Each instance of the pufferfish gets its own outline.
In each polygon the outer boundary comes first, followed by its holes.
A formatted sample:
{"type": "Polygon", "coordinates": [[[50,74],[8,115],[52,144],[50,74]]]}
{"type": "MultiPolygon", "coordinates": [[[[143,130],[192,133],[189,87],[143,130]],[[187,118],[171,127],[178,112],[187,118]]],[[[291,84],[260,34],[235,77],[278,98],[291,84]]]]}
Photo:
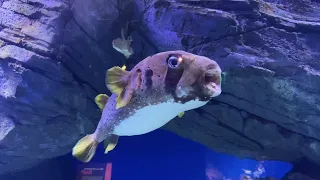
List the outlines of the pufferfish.
{"type": "Polygon", "coordinates": [[[100,108],[103,109],[101,118],[94,133],[87,135],[78,141],[74,147],[72,153],[74,157],[83,162],[89,162],[93,157],[99,143],[103,141],[108,145],[105,152],[106,153],[114,148],[118,141],[118,136],[130,136],[146,134],[163,126],[177,116],[183,114],[183,112],[203,106],[210,101],[210,99],[221,94],[221,70],[219,66],[215,61],[208,58],[183,51],[166,51],[150,56],[138,63],[131,71],[127,71],[123,68],[118,67],[114,67],[108,70],[106,74],[106,86],[113,94],[109,97],[106,95],[99,95],[96,99],[100,108]]]}

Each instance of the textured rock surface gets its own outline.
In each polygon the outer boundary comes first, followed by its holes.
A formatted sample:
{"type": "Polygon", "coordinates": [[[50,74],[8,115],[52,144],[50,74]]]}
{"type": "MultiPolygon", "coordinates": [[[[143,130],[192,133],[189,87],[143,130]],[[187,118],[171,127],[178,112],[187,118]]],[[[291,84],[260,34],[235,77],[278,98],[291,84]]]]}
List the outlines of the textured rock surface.
{"type": "Polygon", "coordinates": [[[65,25],[71,18],[64,19],[65,8],[70,7],[64,3],[45,1],[35,1],[29,0],[28,3],[21,1],[0,1],[0,40],[0,115],[0,173],[4,173],[31,167],[45,159],[51,158],[65,154],[69,152],[72,145],[82,135],[93,128],[94,122],[99,117],[96,113],[96,107],[91,97],[97,92],[74,74],[62,60],[58,60],[58,53],[57,49],[61,44],[59,41],[61,37],[61,33],[65,25]]]}
{"type": "Polygon", "coordinates": [[[99,114],[92,100],[96,94],[107,91],[103,83],[106,69],[124,62],[124,57],[112,48],[111,41],[120,36],[120,30],[129,21],[128,34],[132,35],[134,55],[127,62],[130,67],[146,56],[164,50],[180,49],[214,58],[228,75],[223,86],[223,94],[203,108],[187,112],[184,117],[168,124],[165,128],[182,136],[199,142],[217,151],[262,160],[273,159],[291,162],[304,158],[320,166],[320,45],[320,4],[313,1],[304,0],[286,1],[260,0],[250,1],[245,0],[229,3],[221,1],[146,1],[92,0],[88,1],[76,0],[53,1],[27,0],[1,0],[0,5],[0,113],[1,117],[0,132],[0,173],[17,170],[29,167],[44,159],[54,157],[68,152],[80,136],[91,131],[99,118],[99,114]]]}
{"type": "MultiPolygon", "coordinates": [[[[268,4],[262,1],[254,2],[243,1],[234,7],[215,2],[204,4],[198,2],[192,3],[159,3],[144,14],[145,21],[154,22],[146,25],[150,37],[164,49],[171,48],[184,48],[190,51],[211,57],[219,62],[228,74],[223,94],[204,108],[188,113],[184,120],[172,122],[167,128],[174,131],[183,136],[197,140],[216,150],[246,157],[254,157],[258,159],[276,159],[290,161],[306,156],[320,164],[319,154],[320,122],[319,110],[320,70],[320,48],[318,44],[320,36],[320,20],[307,15],[297,15],[294,11],[290,13],[288,7],[274,4],[268,4]],[[174,36],[175,44],[166,45],[163,36],[174,36]],[[178,18],[171,20],[170,16],[178,18]]],[[[299,1],[307,6],[305,11],[319,10],[319,4],[309,4],[299,1]]]]}

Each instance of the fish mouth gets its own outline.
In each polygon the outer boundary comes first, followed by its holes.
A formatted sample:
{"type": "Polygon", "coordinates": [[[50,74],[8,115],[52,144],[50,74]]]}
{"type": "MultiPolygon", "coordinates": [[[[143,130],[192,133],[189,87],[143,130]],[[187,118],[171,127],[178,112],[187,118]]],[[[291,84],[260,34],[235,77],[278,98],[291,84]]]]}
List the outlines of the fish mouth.
{"type": "Polygon", "coordinates": [[[211,68],[206,70],[204,75],[205,89],[206,93],[211,97],[215,97],[221,94],[221,70],[217,69],[218,68],[213,69],[211,68]]]}

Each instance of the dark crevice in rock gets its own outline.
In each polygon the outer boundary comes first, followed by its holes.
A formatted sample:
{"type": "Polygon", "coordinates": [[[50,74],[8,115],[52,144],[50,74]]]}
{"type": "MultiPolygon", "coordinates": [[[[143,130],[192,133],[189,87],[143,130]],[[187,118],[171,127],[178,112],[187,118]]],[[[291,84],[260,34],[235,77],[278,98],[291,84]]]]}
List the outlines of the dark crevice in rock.
{"type": "Polygon", "coordinates": [[[62,63],[67,70],[72,74],[72,76],[77,83],[78,83],[83,89],[85,84],[86,85],[90,88],[97,94],[99,94],[99,90],[97,89],[87,81],[84,80],[76,75],[76,73],[74,73],[70,67],[65,63],[62,63]]]}
{"type": "MultiPolygon", "coordinates": [[[[76,52],[76,50],[72,49],[72,46],[61,45],[59,48],[58,52],[57,52],[50,57],[53,59],[55,59],[61,63],[68,71],[68,72],[72,74],[72,76],[77,83],[83,87],[85,85],[86,85],[90,88],[96,93],[98,94],[99,92],[99,90],[92,85],[92,84],[85,80],[79,77],[66,62],[71,61],[75,63],[81,67],[82,69],[86,69],[85,68],[75,57],[73,57],[72,52],[76,52]]],[[[68,20],[65,21],[63,27],[66,27],[69,22],[72,21],[81,29],[81,31],[87,35],[86,31],[77,23],[73,16],[72,11],[68,11],[70,15],[68,20]]],[[[92,39],[93,41],[97,43],[92,37],[88,36],[88,38],[92,39]]]]}
{"type": "MultiPolygon", "coordinates": [[[[32,52],[34,52],[44,57],[49,57],[53,55],[50,51],[50,53],[47,53],[43,51],[39,50],[35,48],[33,48],[29,46],[27,46],[23,40],[19,43],[13,43],[4,38],[1,38],[0,36],[0,39],[4,40],[6,43],[6,45],[12,45],[28,50],[32,52]]],[[[32,37],[25,35],[25,38],[31,38],[28,40],[37,40],[41,41],[41,40],[37,39],[33,39],[32,37]]],[[[47,43],[43,41],[42,41],[43,43],[47,43]]]]}
{"type": "MultiPolygon", "coordinates": [[[[31,115],[45,119],[48,117],[46,114],[34,113],[36,112],[21,110],[16,110],[16,112],[20,112],[24,114],[28,114],[31,115]]],[[[43,125],[44,124],[46,123],[32,122],[24,123],[20,121],[21,126],[22,125],[26,125],[37,126],[39,127],[43,125]]]]}
{"type": "MultiPolygon", "coordinates": [[[[78,65],[82,68],[85,69],[85,67],[71,54],[77,50],[72,50],[72,46],[63,46],[65,45],[61,46],[59,51],[55,57],[51,57],[53,58],[57,57],[57,58],[72,75],[77,82],[81,85],[86,85],[88,86],[98,94],[99,92],[99,90],[97,89],[90,83],[84,80],[74,73],[72,69],[66,62],[70,60],[78,65]]],[[[84,34],[98,46],[100,46],[99,45],[98,41],[91,36],[76,20],[74,17],[74,16],[71,11],[71,16],[69,21],[73,21],[84,34]]],[[[68,23],[68,21],[65,21],[65,23],[64,28],[68,23]]]]}
{"type": "MultiPolygon", "coordinates": [[[[300,120],[295,119],[292,117],[290,117],[284,114],[278,112],[274,110],[267,107],[262,106],[253,102],[237,96],[233,94],[224,92],[221,93],[224,94],[225,94],[233,97],[237,99],[242,100],[254,105],[263,109],[265,109],[278,115],[281,117],[281,116],[286,118],[294,120],[295,123],[299,123],[304,124],[311,127],[320,132],[320,129],[319,128],[314,126],[314,125],[299,121],[300,120]]],[[[267,123],[269,122],[274,123],[272,121],[264,119],[264,121],[269,121],[264,123],[267,123]]],[[[282,128],[285,128],[280,125],[280,124],[276,124],[282,128]]],[[[250,114],[252,114],[251,112],[250,114]]]]}
{"type": "MultiPolygon", "coordinates": [[[[14,108],[14,106],[28,107],[28,108],[38,112],[45,111],[57,114],[58,112],[59,114],[59,110],[49,109],[42,107],[40,108],[35,105],[25,103],[19,102],[13,102],[15,103],[11,103],[9,104],[8,102],[8,107],[13,108],[14,108]]],[[[26,112],[25,110],[19,109],[17,110],[19,111],[26,112]]],[[[41,116],[43,116],[42,114],[41,116]]]]}
{"type": "MultiPolygon", "coordinates": [[[[38,1],[32,1],[28,0],[24,1],[18,0],[22,3],[26,3],[25,4],[31,5],[40,9],[45,9],[57,12],[59,12],[65,8],[67,7],[58,6],[54,7],[48,7],[44,4],[40,2],[42,1],[36,2],[38,1]]],[[[53,2],[47,1],[51,3],[53,2]]],[[[58,0],[57,4],[59,2],[58,0]]],[[[62,3],[61,5],[63,5],[62,3]]]]}
{"type": "Polygon", "coordinates": [[[74,22],[84,34],[94,42],[97,44],[98,44],[97,40],[90,35],[76,20],[74,17],[74,14],[71,19],[74,21],[74,22]]]}
{"type": "MultiPolygon", "coordinates": [[[[8,10],[15,13],[16,14],[27,18],[31,20],[39,20],[43,14],[42,13],[38,11],[30,15],[28,15],[21,13],[20,12],[9,9],[6,10],[8,10]]],[[[50,26],[52,25],[49,24],[45,24],[50,26]]],[[[5,7],[4,9],[6,9],[5,7]]]]}
{"type": "Polygon", "coordinates": [[[72,46],[68,46],[62,45],[60,48],[59,54],[57,55],[59,59],[63,63],[64,63],[69,60],[74,62],[75,63],[80,67],[83,69],[85,69],[85,67],[78,61],[76,57],[73,56],[74,53],[72,52],[77,52],[72,46]]]}
{"type": "MultiPolygon", "coordinates": [[[[17,43],[13,43],[4,38],[0,38],[1,39],[2,39],[7,42],[6,43],[10,44],[26,49],[40,54],[44,56],[49,56],[49,54],[45,53],[42,51],[36,50],[38,49],[31,48],[27,46],[24,45],[23,39],[25,38],[29,40],[36,40],[45,44],[52,45],[52,43],[45,41],[41,39],[35,38],[37,37],[30,36],[26,34],[23,34],[23,36],[17,36],[20,38],[21,42],[17,43]]],[[[13,29],[10,27],[2,25],[3,28],[13,29]]],[[[4,30],[2,29],[0,28],[0,30],[4,30]]]]}
{"type": "MultiPolygon", "coordinates": [[[[236,147],[240,149],[243,149],[248,150],[254,152],[258,151],[262,151],[264,150],[258,149],[257,149],[247,146],[245,146],[245,143],[243,143],[235,141],[230,140],[223,138],[222,139],[223,141],[230,144],[231,145],[236,147]]],[[[233,151],[235,150],[234,148],[233,151]]]]}
{"type": "MultiPolygon", "coordinates": [[[[29,110],[21,109],[17,109],[14,111],[19,112],[20,112],[24,114],[28,114],[37,116],[38,117],[43,117],[41,118],[46,119],[50,116],[49,115],[44,113],[46,112],[50,112],[52,114],[57,114],[60,112],[56,111],[56,112],[52,110],[43,108],[38,108],[37,106],[33,106],[29,104],[23,103],[17,103],[14,105],[8,105],[7,109],[17,107],[17,106],[22,107],[28,107],[29,109],[33,109],[33,111],[29,110]],[[42,112],[43,110],[43,113],[35,113],[38,112],[42,112]]],[[[41,124],[37,123],[33,124],[29,123],[29,124],[22,123],[20,120],[16,119],[16,117],[12,115],[8,115],[14,122],[16,126],[21,125],[41,126],[43,124],[45,124],[45,122],[41,124]]],[[[65,115],[60,115],[63,116],[65,115]]]]}
{"type": "Polygon", "coordinates": [[[249,116],[250,118],[250,116],[257,120],[259,120],[265,122],[265,123],[269,122],[271,122],[267,124],[274,124],[279,128],[277,129],[282,128],[284,128],[286,132],[289,131],[294,134],[298,134],[305,138],[319,142],[320,142],[319,140],[313,137],[305,135],[305,134],[298,132],[293,131],[288,129],[284,127],[283,127],[277,123],[266,119],[262,117],[255,114],[252,114],[252,113],[240,108],[222,101],[215,100],[213,101],[218,101],[219,103],[227,105],[231,107],[240,111],[243,111],[249,114],[248,118],[249,116]]]}
{"type": "Polygon", "coordinates": [[[20,2],[26,4],[31,5],[40,9],[46,7],[44,5],[39,2],[36,2],[27,0],[25,1],[19,0],[20,2]]]}
{"type": "Polygon", "coordinates": [[[267,18],[268,20],[272,25],[274,27],[278,29],[282,29],[288,32],[295,33],[319,33],[320,31],[320,23],[305,22],[305,23],[302,21],[294,22],[290,22],[290,20],[289,19],[285,19],[281,20],[286,22],[286,23],[294,25],[293,27],[285,24],[275,17],[264,14],[264,16],[261,16],[267,18]]]}
{"type": "Polygon", "coordinates": [[[62,120],[60,119],[66,120],[68,121],[62,121],[69,124],[71,124],[74,122],[70,121],[72,118],[71,116],[65,115],[56,115],[58,116],[50,117],[50,118],[46,120],[45,124],[56,124],[60,122],[62,120]]]}
{"type": "Polygon", "coordinates": [[[163,0],[161,1],[156,1],[153,5],[153,7],[157,9],[160,8],[165,8],[169,7],[171,3],[169,1],[163,0]]]}
{"type": "MultiPolygon", "coordinates": [[[[210,122],[210,119],[204,116],[203,115],[203,114],[207,114],[213,118],[213,119],[217,120],[218,124],[219,125],[224,128],[236,134],[245,139],[246,139],[254,144],[255,144],[260,148],[259,151],[264,151],[264,147],[258,142],[253,139],[252,139],[245,135],[241,132],[240,132],[228,125],[224,123],[216,117],[209,112],[208,112],[201,108],[200,108],[193,110],[203,117],[209,120],[210,122]]],[[[251,150],[255,150],[249,147],[243,146],[251,150]]],[[[237,144],[239,147],[244,145],[242,144],[237,144]]],[[[232,142],[233,144],[236,142],[232,142]]]]}
{"type": "Polygon", "coordinates": [[[292,137],[293,133],[294,134],[296,133],[292,131],[287,129],[280,126],[278,126],[278,131],[284,138],[288,138],[292,137]]]}
{"type": "MultiPolygon", "coordinates": [[[[258,150],[248,146],[244,146],[246,145],[243,143],[237,143],[237,141],[232,141],[222,137],[223,136],[220,136],[216,135],[211,132],[210,131],[210,136],[214,136],[213,137],[221,139],[221,140],[234,146],[240,147],[241,149],[245,149],[251,151],[261,151],[261,149],[258,149],[258,150]]],[[[211,121],[211,119],[203,115],[203,113],[200,113],[196,111],[199,110],[198,108],[197,110],[195,110],[199,115],[209,121],[211,121]]],[[[196,121],[191,122],[194,124],[197,124],[198,127],[204,127],[205,130],[205,126],[200,123],[199,123],[196,121]]],[[[226,128],[227,129],[229,130],[230,129],[226,128]]],[[[225,128],[224,126],[223,128],[225,128]]]]}
{"type": "Polygon", "coordinates": [[[247,12],[251,11],[255,9],[256,8],[249,4],[250,1],[232,1],[232,3],[227,3],[223,1],[193,1],[177,0],[176,2],[182,3],[194,6],[200,6],[200,7],[217,9],[227,11],[234,11],[238,13],[239,11],[242,12],[247,12]]]}
{"type": "MultiPolygon", "coordinates": [[[[19,112],[21,112],[25,114],[30,114],[38,116],[43,117],[43,119],[51,118],[50,115],[45,113],[45,112],[49,112],[52,114],[59,114],[61,115],[56,115],[52,117],[64,116],[68,116],[66,115],[62,115],[60,111],[57,109],[58,110],[53,109],[49,109],[44,107],[39,107],[36,105],[24,103],[16,101],[11,102],[13,103],[8,102],[6,109],[13,109],[16,107],[25,107],[25,109],[31,109],[29,110],[23,110],[19,108],[18,108],[14,111],[19,112]],[[40,114],[34,112],[44,112],[40,114]],[[30,110],[32,109],[33,111],[30,110]]],[[[13,121],[16,126],[22,125],[24,126],[28,125],[33,126],[39,126],[43,125],[38,123],[36,124],[27,124],[23,123],[14,116],[15,115],[6,114],[8,118],[9,118],[13,121]]],[[[69,107],[67,105],[60,103],[59,102],[61,108],[65,107],[69,107]]],[[[45,124],[45,123],[46,122],[42,123],[45,124]]]]}
{"type": "Polygon", "coordinates": [[[154,49],[155,53],[159,52],[160,51],[156,44],[154,42],[150,41],[150,39],[146,37],[146,36],[142,29],[137,28],[136,30],[135,28],[136,31],[148,44],[150,46],[154,49]]]}
{"type": "Polygon", "coordinates": [[[218,42],[223,40],[227,38],[232,38],[247,34],[248,33],[250,33],[262,30],[268,28],[273,27],[270,25],[266,25],[261,27],[245,31],[231,34],[227,34],[221,37],[217,38],[205,38],[205,40],[190,47],[187,49],[193,49],[206,44],[214,42],[218,42]]]}
{"type": "MultiPolygon", "coordinates": [[[[12,152],[8,151],[8,152],[10,152],[5,154],[9,156],[10,154],[10,157],[20,158],[24,158],[24,156],[22,155],[15,155],[10,153],[12,152]]],[[[12,150],[13,150],[13,149],[12,148],[12,150]]]]}
{"type": "MultiPolygon", "coordinates": [[[[13,12],[13,13],[29,19],[29,20],[33,20],[33,22],[31,21],[30,23],[38,22],[39,24],[44,25],[49,28],[54,29],[52,30],[56,30],[58,29],[54,26],[50,24],[46,23],[44,23],[38,19],[30,19],[32,18],[29,18],[33,16],[28,16],[24,14],[22,14],[18,12],[7,9],[5,9],[5,10],[13,12]]],[[[32,39],[41,41],[46,43],[50,45],[54,45],[54,42],[46,41],[42,39],[38,38],[35,37],[37,36],[31,36],[26,34],[22,34],[26,37],[32,39]]],[[[2,24],[1,25],[3,26],[11,29],[15,26],[12,27],[9,27],[2,24]]],[[[20,30],[24,27],[18,27],[20,28],[16,28],[20,30]]],[[[0,8],[1,10],[1,6],[0,8]]],[[[4,9],[3,7],[2,9],[4,9]]]]}
{"type": "MultiPolygon", "coordinates": [[[[193,121],[192,124],[197,125],[195,126],[199,127],[204,130],[206,129],[205,125],[202,124],[196,121],[193,121]]],[[[217,138],[221,137],[217,135],[212,133],[213,132],[210,132],[210,136],[212,136],[217,138]]],[[[209,119],[208,118],[200,114],[199,113],[200,116],[207,119],[208,121],[209,119]]]]}
{"type": "MultiPolygon", "coordinates": [[[[42,16],[50,17],[48,16],[47,16],[42,13],[38,11],[28,16],[30,20],[31,19],[38,20],[39,18],[39,21],[42,16]]],[[[50,25],[52,24],[45,23],[41,21],[43,23],[53,28],[55,26],[50,25]]]]}
{"type": "MultiPolygon", "coordinates": [[[[67,63],[64,63],[68,60],[65,55],[64,57],[61,53],[58,56],[57,54],[57,59],[59,59],[61,63],[68,72],[72,74],[72,76],[77,83],[82,86],[83,89],[84,85],[86,85],[92,89],[92,90],[96,92],[95,93],[99,94],[99,90],[97,89],[87,81],[86,81],[81,78],[74,72],[73,71],[67,63]]],[[[70,53],[70,56],[68,56],[72,61],[78,64],[77,60],[72,57],[70,53]]],[[[66,53],[65,51],[64,53],[66,53]]]]}
{"type": "MultiPolygon", "coordinates": [[[[301,124],[312,127],[313,128],[319,132],[320,134],[320,129],[314,125],[303,121],[298,121],[294,122],[297,124],[301,124]]],[[[319,115],[317,114],[307,114],[310,115],[319,115]]]]}
{"type": "MultiPolygon", "coordinates": [[[[66,86],[70,86],[73,84],[68,82],[67,82],[62,79],[57,79],[58,76],[55,74],[44,70],[33,66],[28,64],[29,63],[25,63],[19,62],[23,67],[27,69],[32,71],[33,72],[50,80],[66,86]]],[[[7,60],[15,63],[19,63],[13,59],[9,58],[5,59],[7,60]]]]}
{"type": "MultiPolygon", "coordinates": [[[[54,51],[50,46],[50,44],[40,39],[35,38],[26,34],[19,32],[15,32],[15,30],[11,30],[14,32],[9,33],[9,35],[15,38],[19,38],[20,43],[16,43],[12,42],[4,37],[0,37],[0,39],[1,39],[6,42],[6,45],[13,45],[30,51],[40,55],[44,57],[49,57],[53,55],[53,51],[54,51]],[[31,45],[28,43],[32,42],[33,44],[33,41],[36,41],[36,44],[34,45],[41,46],[41,48],[35,48],[31,45]],[[48,49],[48,53],[40,49],[43,48],[48,49]]],[[[5,28],[12,29],[9,27],[3,26],[0,30],[2,30],[5,28]]]]}
{"type": "MultiPolygon", "coordinates": [[[[9,118],[14,122],[15,126],[23,125],[19,120],[12,115],[7,115],[8,119],[9,118]]],[[[2,148],[0,145],[0,150],[2,148]]]]}
{"type": "MultiPolygon", "coordinates": [[[[140,15],[138,15],[139,18],[137,19],[141,19],[139,20],[143,19],[143,18],[150,9],[151,8],[155,7],[154,6],[154,3],[148,3],[150,4],[146,4],[146,5],[141,12],[142,13],[136,12],[140,15]]],[[[137,8],[136,6],[135,8],[137,8]]]]}

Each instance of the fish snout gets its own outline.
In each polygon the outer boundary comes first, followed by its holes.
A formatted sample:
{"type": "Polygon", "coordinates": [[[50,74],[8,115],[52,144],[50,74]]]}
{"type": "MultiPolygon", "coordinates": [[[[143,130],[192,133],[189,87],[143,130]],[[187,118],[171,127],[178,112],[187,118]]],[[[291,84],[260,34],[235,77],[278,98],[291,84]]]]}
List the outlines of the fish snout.
{"type": "Polygon", "coordinates": [[[221,70],[219,66],[215,63],[216,64],[210,64],[206,69],[203,76],[204,78],[204,89],[209,96],[211,97],[215,97],[221,94],[221,70]]]}

